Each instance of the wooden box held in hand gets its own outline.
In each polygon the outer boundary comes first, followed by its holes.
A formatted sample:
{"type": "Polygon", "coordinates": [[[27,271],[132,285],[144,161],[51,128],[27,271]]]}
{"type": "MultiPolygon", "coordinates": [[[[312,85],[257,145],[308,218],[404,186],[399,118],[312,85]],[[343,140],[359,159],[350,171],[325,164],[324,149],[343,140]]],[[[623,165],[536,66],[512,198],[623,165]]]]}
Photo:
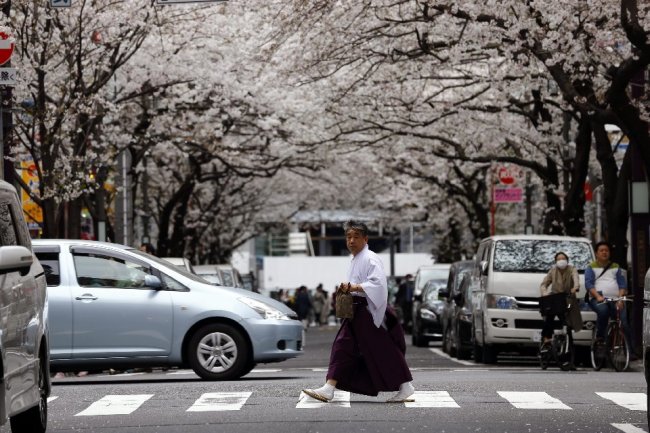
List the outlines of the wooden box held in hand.
{"type": "Polygon", "coordinates": [[[353,319],[353,297],[350,293],[346,293],[340,290],[336,291],[336,296],[335,313],[337,318],[346,319],[353,319]]]}

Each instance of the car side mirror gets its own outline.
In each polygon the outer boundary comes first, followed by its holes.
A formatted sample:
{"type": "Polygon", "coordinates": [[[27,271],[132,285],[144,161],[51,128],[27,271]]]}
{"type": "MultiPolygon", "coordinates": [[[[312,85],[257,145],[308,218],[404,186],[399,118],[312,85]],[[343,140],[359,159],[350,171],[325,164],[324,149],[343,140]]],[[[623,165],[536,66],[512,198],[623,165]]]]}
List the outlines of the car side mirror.
{"type": "Polygon", "coordinates": [[[162,283],[160,279],[156,276],[152,275],[145,275],[144,282],[145,287],[147,287],[158,290],[162,289],[162,283]]]}
{"type": "Polygon", "coordinates": [[[484,275],[488,275],[488,262],[486,261],[481,261],[480,264],[481,274],[484,275]]]}
{"type": "Polygon", "coordinates": [[[413,299],[415,300],[413,301],[421,302],[422,300],[422,295],[420,294],[416,294],[418,295],[414,295],[413,299]]]}
{"type": "Polygon", "coordinates": [[[26,275],[29,271],[33,262],[33,256],[30,250],[23,246],[4,246],[0,248],[0,274],[12,272],[19,272],[21,276],[26,275]]]}

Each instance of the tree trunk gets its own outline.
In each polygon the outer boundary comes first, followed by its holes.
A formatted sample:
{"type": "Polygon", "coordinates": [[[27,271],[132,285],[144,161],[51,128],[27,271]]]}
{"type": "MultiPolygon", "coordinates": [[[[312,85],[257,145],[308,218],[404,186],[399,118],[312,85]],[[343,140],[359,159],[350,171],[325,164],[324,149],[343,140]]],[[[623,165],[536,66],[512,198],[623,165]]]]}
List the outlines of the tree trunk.
{"type": "Polygon", "coordinates": [[[592,125],[596,146],[596,156],[601,168],[604,193],[604,200],[606,227],[605,239],[609,239],[615,226],[616,220],[614,213],[614,206],[618,192],[618,168],[612,150],[609,138],[603,124],[596,121],[592,121],[592,125]]]}
{"type": "Polygon", "coordinates": [[[563,225],[561,215],[561,202],[556,192],[559,185],[559,177],[556,163],[549,156],[547,159],[547,176],[543,178],[547,204],[547,209],[544,218],[543,230],[544,234],[563,235],[563,225]]]}
{"type": "Polygon", "coordinates": [[[592,133],[590,122],[583,117],[580,122],[576,140],[576,153],[571,178],[571,184],[564,199],[564,224],[567,236],[584,236],[584,206],[585,202],[584,185],[587,177],[592,133]]]}

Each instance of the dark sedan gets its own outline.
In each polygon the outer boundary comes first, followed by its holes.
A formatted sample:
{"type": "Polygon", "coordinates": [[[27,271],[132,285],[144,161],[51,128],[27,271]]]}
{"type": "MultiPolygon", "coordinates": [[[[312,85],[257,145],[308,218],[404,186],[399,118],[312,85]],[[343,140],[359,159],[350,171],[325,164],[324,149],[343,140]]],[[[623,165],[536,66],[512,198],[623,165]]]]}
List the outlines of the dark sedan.
{"type": "Polygon", "coordinates": [[[447,296],[446,285],[446,280],[431,280],[427,282],[420,295],[415,295],[412,334],[412,345],[420,347],[427,346],[429,341],[442,338],[442,327],[441,316],[443,305],[443,299],[447,296]]]}

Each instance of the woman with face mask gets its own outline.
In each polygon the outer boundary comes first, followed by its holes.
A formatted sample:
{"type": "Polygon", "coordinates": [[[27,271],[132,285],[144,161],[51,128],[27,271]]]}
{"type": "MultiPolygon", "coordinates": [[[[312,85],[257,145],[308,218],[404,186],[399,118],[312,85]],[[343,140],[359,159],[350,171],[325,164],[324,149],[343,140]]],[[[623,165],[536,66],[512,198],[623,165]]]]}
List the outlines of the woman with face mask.
{"type": "MultiPolygon", "coordinates": [[[[542,330],[543,345],[551,341],[554,329],[554,322],[556,315],[562,327],[566,321],[568,328],[568,332],[570,344],[573,345],[572,331],[579,331],[582,327],[582,320],[580,314],[579,303],[576,294],[579,289],[579,279],[577,269],[573,266],[568,264],[569,259],[566,253],[562,252],[558,252],[555,256],[555,264],[549,271],[540,285],[541,296],[555,296],[562,300],[562,305],[566,304],[566,308],[562,308],[550,310],[542,311],[544,318],[544,324],[542,330]]],[[[571,369],[575,370],[572,364],[571,369]]]]}

